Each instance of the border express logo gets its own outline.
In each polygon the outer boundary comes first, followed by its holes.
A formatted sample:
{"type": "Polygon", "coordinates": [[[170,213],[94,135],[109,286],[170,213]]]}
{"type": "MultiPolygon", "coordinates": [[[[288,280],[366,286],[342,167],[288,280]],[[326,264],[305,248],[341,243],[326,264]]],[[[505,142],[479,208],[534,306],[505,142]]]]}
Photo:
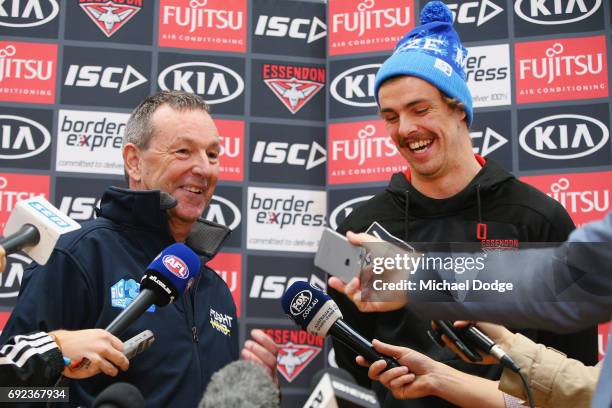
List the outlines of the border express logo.
{"type": "MultiPolygon", "coordinates": [[[[110,287],[111,303],[112,307],[124,309],[131,304],[140,292],[140,284],[133,279],[124,280],[123,278],[110,287]]],[[[155,305],[151,305],[145,312],[155,312],[155,305]]]]}
{"type": "Polygon", "coordinates": [[[79,5],[86,14],[107,37],[110,37],[114,34],[142,9],[142,1],[132,1],[129,3],[135,3],[139,5],[120,4],[126,1],[117,2],[111,0],[101,4],[101,3],[93,1],[81,0],[79,5]]]}
{"type": "Polygon", "coordinates": [[[326,221],[326,191],[266,188],[250,187],[248,191],[249,200],[247,222],[247,249],[305,252],[316,252],[322,231],[326,221]]]}
{"type": "Polygon", "coordinates": [[[296,113],[322,89],[325,83],[325,68],[290,66],[270,64],[264,64],[263,69],[263,79],[266,84],[275,95],[292,114],[296,113]]]}

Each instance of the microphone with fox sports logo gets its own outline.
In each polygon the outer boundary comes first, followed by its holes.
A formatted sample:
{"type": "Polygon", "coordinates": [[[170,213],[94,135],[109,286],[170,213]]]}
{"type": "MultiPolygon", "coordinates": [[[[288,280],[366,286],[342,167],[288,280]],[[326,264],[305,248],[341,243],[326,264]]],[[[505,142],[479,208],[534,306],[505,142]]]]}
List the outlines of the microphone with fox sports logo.
{"type": "Polygon", "coordinates": [[[198,255],[185,245],[181,243],[175,243],[164,249],[151,263],[147,268],[140,282],[140,294],[104,329],[117,337],[122,333],[153,304],[160,307],[174,302],[192,283],[199,276],[201,263],[198,255]]]}
{"type": "Polygon", "coordinates": [[[60,236],[64,234],[82,228],[78,223],[62,213],[43,197],[37,196],[32,198],[17,202],[6,223],[4,230],[5,237],[0,240],[0,244],[8,254],[22,250],[40,265],[46,264],[60,236]]]}
{"type": "Polygon", "coordinates": [[[299,281],[292,284],[286,291],[281,300],[285,313],[303,329],[313,334],[324,337],[329,334],[343,343],[353,351],[361,355],[370,362],[385,360],[387,364],[387,369],[401,366],[396,360],[378,353],[373,347],[371,343],[342,320],[342,315],[336,303],[326,293],[303,281],[299,281]]]}

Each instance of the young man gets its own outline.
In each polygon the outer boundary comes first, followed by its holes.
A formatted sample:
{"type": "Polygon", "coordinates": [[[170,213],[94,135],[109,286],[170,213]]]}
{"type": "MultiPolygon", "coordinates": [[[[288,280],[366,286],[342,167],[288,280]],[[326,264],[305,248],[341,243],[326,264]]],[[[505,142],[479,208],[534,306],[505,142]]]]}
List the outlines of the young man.
{"type": "MultiPolygon", "coordinates": [[[[200,219],[213,194],[219,174],[219,136],[206,104],[197,96],[186,92],[160,92],[147,98],[134,110],[129,120],[124,137],[123,157],[130,189],[109,188],[102,198],[97,219],[84,224],[80,230],[61,237],[48,264],[31,268],[24,277],[18,302],[2,335],[2,341],[15,334],[44,330],[106,327],[122,310],[127,296],[135,297],[145,268],[164,248],[175,242],[185,242],[204,259],[199,278],[181,298],[168,306],[151,308],[133,323],[122,337],[127,339],[147,329],[153,331],[156,339],[151,348],[131,362],[129,370],[113,378],[101,376],[71,384],[70,405],[90,406],[94,398],[113,381],[131,382],[143,393],[148,407],[196,407],[212,374],[239,356],[235,305],[226,283],[204,263],[211,259],[227,234],[226,228],[200,219]]],[[[242,357],[260,363],[271,375],[275,375],[277,347],[267,335],[256,329],[242,351],[242,357]]]]}
{"type": "MultiPolygon", "coordinates": [[[[410,167],[408,172],[394,174],[387,189],[354,211],[337,230],[341,233],[366,231],[376,221],[392,235],[412,244],[418,249],[418,243],[437,242],[466,242],[479,243],[484,247],[494,240],[516,244],[524,242],[563,242],[575,225],[561,205],[537,190],[521,182],[492,161],[473,154],[469,130],[473,118],[472,101],[463,70],[467,53],[452,26],[452,13],[443,3],[436,1],[428,3],[421,15],[421,24],[399,41],[394,52],[379,69],[375,81],[375,94],[379,105],[380,115],[385,122],[390,136],[410,167]]],[[[344,294],[346,286],[334,284],[329,293],[339,305],[346,321],[368,338],[375,338],[391,344],[408,347],[463,371],[491,378],[499,378],[500,370],[471,366],[462,362],[447,349],[441,349],[428,337],[429,321],[423,320],[408,307],[398,311],[382,313],[363,313],[344,294]]],[[[563,337],[542,332],[537,333],[535,340],[560,350],[590,366],[596,362],[597,332],[594,328],[563,337]]],[[[353,373],[362,385],[374,387],[384,406],[436,407],[449,406],[446,402],[434,397],[402,402],[396,401],[379,383],[370,383],[366,371],[355,366],[355,354],[338,342],[333,342],[338,364],[353,373]]]]}

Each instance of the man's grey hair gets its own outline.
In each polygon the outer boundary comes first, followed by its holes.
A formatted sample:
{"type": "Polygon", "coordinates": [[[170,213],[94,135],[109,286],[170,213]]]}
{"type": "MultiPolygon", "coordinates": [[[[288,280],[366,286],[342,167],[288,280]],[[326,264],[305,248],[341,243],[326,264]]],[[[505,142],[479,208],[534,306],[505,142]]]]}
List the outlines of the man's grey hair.
{"type": "Polygon", "coordinates": [[[194,94],[182,91],[161,91],[144,99],[134,110],[131,114],[126,126],[123,139],[123,147],[128,143],[132,143],[141,149],[147,149],[154,132],[153,125],[151,119],[154,112],[162,105],[167,105],[176,110],[201,110],[210,113],[209,107],[202,98],[194,94]]]}

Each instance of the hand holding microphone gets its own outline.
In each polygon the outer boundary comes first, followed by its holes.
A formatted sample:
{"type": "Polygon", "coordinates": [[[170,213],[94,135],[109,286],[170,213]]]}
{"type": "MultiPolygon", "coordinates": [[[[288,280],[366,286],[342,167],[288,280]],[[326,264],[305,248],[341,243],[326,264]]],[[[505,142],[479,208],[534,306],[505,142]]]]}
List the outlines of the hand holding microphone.
{"type": "Polygon", "coordinates": [[[336,303],[324,292],[302,281],[298,281],[291,285],[286,291],[281,299],[283,308],[286,314],[302,328],[310,333],[323,337],[330,335],[342,342],[356,353],[363,356],[370,362],[384,360],[388,368],[400,367],[398,362],[391,358],[381,354],[373,347],[371,343],[342,320],[342,315],[336,303]]]}

